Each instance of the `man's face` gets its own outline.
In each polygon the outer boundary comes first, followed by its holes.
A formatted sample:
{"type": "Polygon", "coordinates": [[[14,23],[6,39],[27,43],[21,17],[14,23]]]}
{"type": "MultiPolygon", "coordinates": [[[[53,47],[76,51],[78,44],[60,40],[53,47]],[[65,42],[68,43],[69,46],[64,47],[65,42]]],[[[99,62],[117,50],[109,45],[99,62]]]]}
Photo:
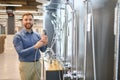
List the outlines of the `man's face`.
{"type": "Polygon", "coordinates": [[[33,21],[34,23],[33,18],[31,15],[27,15],[25,16],[24,16],[22,21],[24,26],[25,26],[26,29],[31,29],[33,25],[33,21]]]}

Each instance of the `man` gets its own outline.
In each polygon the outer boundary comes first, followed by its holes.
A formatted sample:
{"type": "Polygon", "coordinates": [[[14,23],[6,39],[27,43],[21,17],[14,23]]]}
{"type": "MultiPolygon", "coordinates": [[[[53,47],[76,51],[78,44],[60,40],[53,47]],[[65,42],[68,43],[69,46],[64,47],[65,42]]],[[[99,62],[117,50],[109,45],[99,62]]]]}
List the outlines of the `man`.
{"type": "Polygon", "coordinates": [[[23,14],[22,18],[22,22],[24,27],[21,31],[15,34],[13,41],[14,46],[18,54],[20,63],[19,66],[20,73],[21,79],[22,80],[40,80],[41,70],[39,59],[40,59],[40,51],[44,52],[46,50],[48,41],[48,37],[46,35],[42,35],[40,38],[40,35],[36,32],[32,30],[33,22],[34,24],[33,14],[29,13],[24,13],[26,14],[23,14]]]}

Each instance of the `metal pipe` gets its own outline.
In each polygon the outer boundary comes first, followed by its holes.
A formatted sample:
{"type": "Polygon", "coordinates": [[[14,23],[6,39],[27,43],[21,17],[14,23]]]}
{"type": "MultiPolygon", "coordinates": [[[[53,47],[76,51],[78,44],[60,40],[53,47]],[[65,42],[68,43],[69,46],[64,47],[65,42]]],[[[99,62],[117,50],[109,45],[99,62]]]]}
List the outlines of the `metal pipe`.
{"type": "Polygon", "coordinates": [[[90,6],[91,12],[92,16],[91,14],[92,18],[92,49],[93,53],[92,51],[93,55],[93,64],[94,76],[94,80],[96,80],[96,65],[95,52],[95,47],[94,34],[94,18],[93,14],[92,3],[90,1],[90,6]]]}
{"type": "Polygon", "coordinates": [[[114,74],[114,80],[118,80],[118,71],[119,57],[119,19],[120,21],[119,17],[120,19],[119,13],[120,15],[120,10],[119,12],[120,8],[119,1],[116,5],[115,11],[115,15],[114,24],[115,22],[114,28],[115,42],[115,47],[114,45],[115,48],[114,53],[115,51],[114,56],[114,62],[115,60],[114,69],[115,69],[114,74]]]}
{"type": "Polygon", "coordinates": [[[67,56],[68,50],[67,52],[68,48],[68,41],[67,43],[68,39],[67,33],[68,23],[68,16],[67,5],[65,3],[65,21],[63,27],[63,34],[64,32],[63,37],[64,37],[63,40],[63,46],[64,44],[63,49],[64,59],[66,60],[64,60],[66,63],[67,56]]]}
{"type": "MultiPolygon", "coordinates": [[[[76,68],[76,75],[78,75],[78,37],[77,34],[78,36],[77,32],[78,34],[76,23],[75,25],[76,21],[76,16],[77,18],[76,13],[76,11],[74,9],[74,14],[75,18],[74,22],[75,30],[75,52],[76,64],[75,62],[76,68]]],[[[75,79],[77,80],[77,78],[75,79]]]]}
{"type": "Polygon", "coordinates": [[[85,22],[84,35],[85,35],[84,38],[85,41],[84,46],[84,76],[83,80],[86,80],[86,51],[87,39],[87,25],[88,15],[87,17],[88,11],[88,2],[86,1],[84,1],[85,9],[85,22]]]}
{"type": "Polygon", "coordinates": [[[71,71],[73,72],[73,65],[74,61],[73,63],[74,56],[73,58],[75,51],[75,30],[74,26],[75,28],[74,23],[74,0],[72,5],[70,4],[69,4],[72,9],[73,10],[72,15],[72,59],[71,64],[72,62],[72,67],[71,71]],[[72,6],[73,7],[71,7],[71,6],[72,6]]]}

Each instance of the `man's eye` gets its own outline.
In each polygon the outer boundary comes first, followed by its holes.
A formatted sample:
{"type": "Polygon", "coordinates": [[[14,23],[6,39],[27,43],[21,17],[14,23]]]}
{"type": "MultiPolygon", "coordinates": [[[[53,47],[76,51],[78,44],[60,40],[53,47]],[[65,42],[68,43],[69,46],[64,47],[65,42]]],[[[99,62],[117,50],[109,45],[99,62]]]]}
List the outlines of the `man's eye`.
{"type": "Polygon", "coordinates": [[[32,21],[32,19],[29,19],[29,21],[32,21]]]}
{"type": "Polygon", "coordinates": [[[24,20],[27,21],[27,19],[24,20]]]}
{"type": "Polygon", "coordinates": [[[24,19],[24,21],[32,21],[32,19],[24,19]]]}

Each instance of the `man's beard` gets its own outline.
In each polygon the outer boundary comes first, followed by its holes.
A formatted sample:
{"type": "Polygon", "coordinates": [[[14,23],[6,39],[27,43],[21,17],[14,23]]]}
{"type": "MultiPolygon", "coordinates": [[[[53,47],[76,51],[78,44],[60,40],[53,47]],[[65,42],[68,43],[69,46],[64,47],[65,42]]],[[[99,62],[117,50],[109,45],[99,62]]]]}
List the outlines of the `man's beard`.
{"type": "Polygon", "coordinates": [[[34,24],[26,24],[25,27],[27,29],[31,29],[33,25],[34,24]]]}

